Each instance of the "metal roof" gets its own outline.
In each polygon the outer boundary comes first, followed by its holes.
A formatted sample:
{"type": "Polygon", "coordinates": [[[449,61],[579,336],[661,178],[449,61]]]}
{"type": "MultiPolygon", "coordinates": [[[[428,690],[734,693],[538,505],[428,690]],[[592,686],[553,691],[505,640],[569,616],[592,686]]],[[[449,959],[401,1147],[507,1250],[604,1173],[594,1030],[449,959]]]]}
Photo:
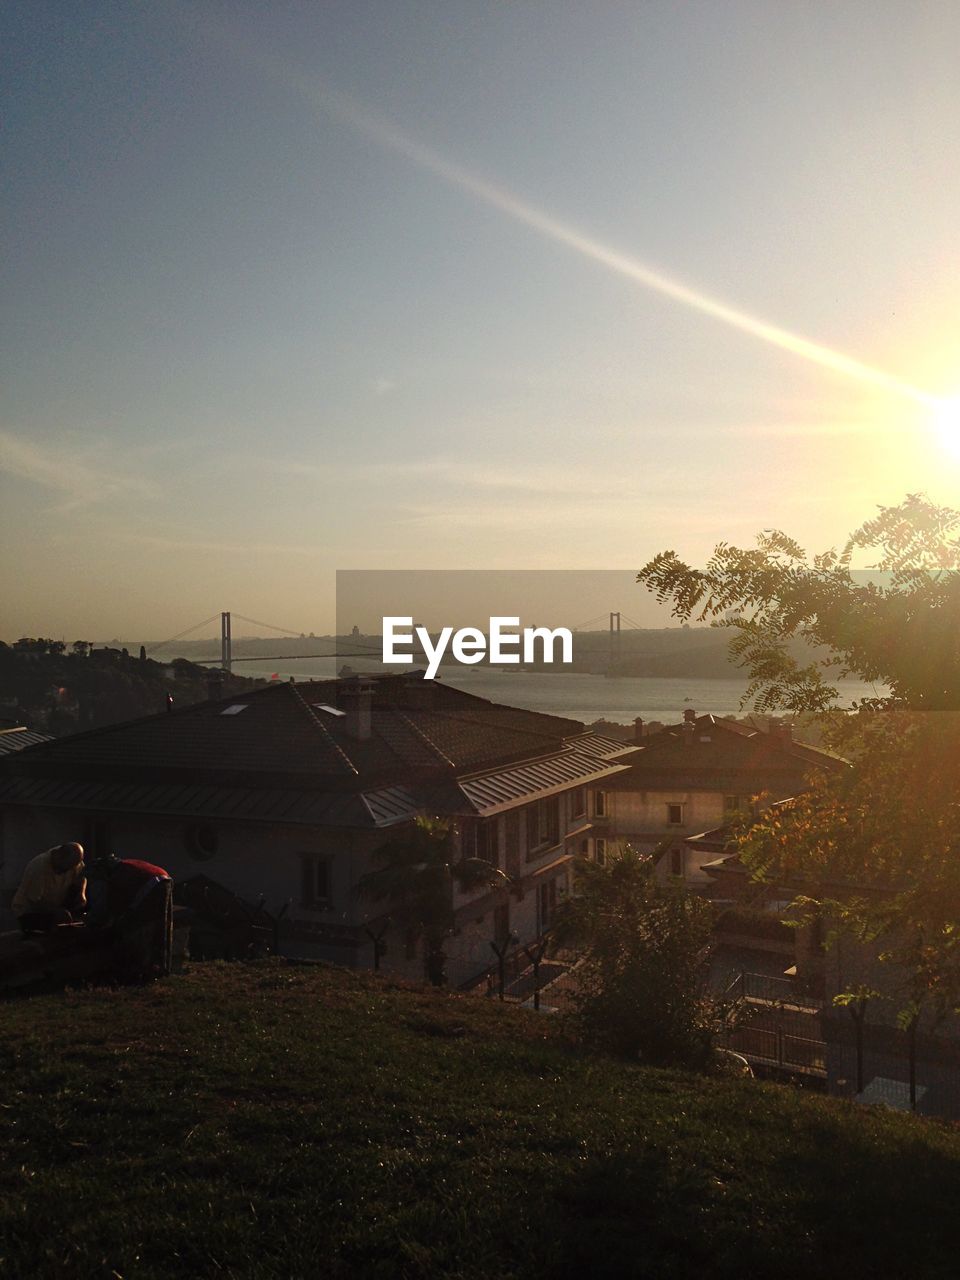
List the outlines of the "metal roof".
{"type": "Polygon", "coordinates": [[[0,731],[0,756],[8,755],[28,747],[53,740],[50,735],[31,730],[25,727],[16,727],[0,731]]]}
{"type": "Polygon", "coordinates": [[[491,816],[534,798],[545,798],[577,786],[608,778],[627,770],[630,766],[617,760],[635,750],[634,746],[593,735],[586,735],[554,755],[470,778],[458,780],[458,787],[474,813],[491,816]]]}

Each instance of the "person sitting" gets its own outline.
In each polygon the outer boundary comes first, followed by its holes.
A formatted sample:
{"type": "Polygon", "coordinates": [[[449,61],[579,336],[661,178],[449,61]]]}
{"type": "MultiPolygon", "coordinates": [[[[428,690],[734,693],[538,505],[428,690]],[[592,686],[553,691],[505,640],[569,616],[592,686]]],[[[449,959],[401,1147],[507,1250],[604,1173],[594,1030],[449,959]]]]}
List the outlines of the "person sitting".
{"type": "Polygon", "coordinates": [[[24,934],[49,931],[61,925],[71,924],[80,919],[86,908],[86,887],[83,846],[72,842],[55,846],[34,857],[27,865],[12,901],[12,909],[24,934]]]}

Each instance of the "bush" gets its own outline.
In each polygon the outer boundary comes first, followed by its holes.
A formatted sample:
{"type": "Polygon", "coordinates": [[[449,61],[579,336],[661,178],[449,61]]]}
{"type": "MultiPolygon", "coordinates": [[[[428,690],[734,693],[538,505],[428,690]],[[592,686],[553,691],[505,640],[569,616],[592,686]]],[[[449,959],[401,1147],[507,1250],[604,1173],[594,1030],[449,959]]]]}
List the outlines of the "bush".
{"type": "Polygon", "coordinates": [[[583,952],[574,999],[578,1028],[584,1039],[621,1054],[653,1063],[705,1067],[713,1061],[713,1039],[719,1028],[718,1009],[705,993],[705,978],[712,937],[712,909],[707,902],[688,893],[682,883],[659,884],[654,877],[654,861],[627,847],[602,867],[582,859],[577,865],[576,895],[560,911],[554,934],[560,943],[583,952]]]}

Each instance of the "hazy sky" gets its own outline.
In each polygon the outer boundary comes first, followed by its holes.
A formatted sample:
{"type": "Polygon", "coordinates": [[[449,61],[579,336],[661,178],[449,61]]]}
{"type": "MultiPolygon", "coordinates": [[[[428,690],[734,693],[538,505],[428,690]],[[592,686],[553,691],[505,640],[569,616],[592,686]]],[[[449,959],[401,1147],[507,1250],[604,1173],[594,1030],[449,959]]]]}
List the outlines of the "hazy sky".
{"type": "MultiPolygon", "coordinates": [[[[702,559],[720,538],[744,542],[776,524],[819,551],[910,490],[960,504],[960,439],[933,402],[960,394],[960,4],[910,0],[503,3],[404,0],[174,4],[25,0],[4,7],[3,413],[0,422],[1,636],[164,637],[224,608],[306,632],[332,626],[335,568],[635,568],[665,546],[702,559]]],[[[652,620],[639,588],[628,612],[652,620]]]]}

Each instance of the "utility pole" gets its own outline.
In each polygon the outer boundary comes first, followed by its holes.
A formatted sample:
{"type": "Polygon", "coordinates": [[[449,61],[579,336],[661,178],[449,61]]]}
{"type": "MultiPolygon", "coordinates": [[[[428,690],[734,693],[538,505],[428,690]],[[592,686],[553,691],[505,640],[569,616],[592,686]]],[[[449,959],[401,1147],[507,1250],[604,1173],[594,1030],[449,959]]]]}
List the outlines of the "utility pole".
{"type": "Polygon", "coordinates": [[[221,612],[221,668],[229,674],[232,670],[231,633],[231,612],[221,612]]]}

